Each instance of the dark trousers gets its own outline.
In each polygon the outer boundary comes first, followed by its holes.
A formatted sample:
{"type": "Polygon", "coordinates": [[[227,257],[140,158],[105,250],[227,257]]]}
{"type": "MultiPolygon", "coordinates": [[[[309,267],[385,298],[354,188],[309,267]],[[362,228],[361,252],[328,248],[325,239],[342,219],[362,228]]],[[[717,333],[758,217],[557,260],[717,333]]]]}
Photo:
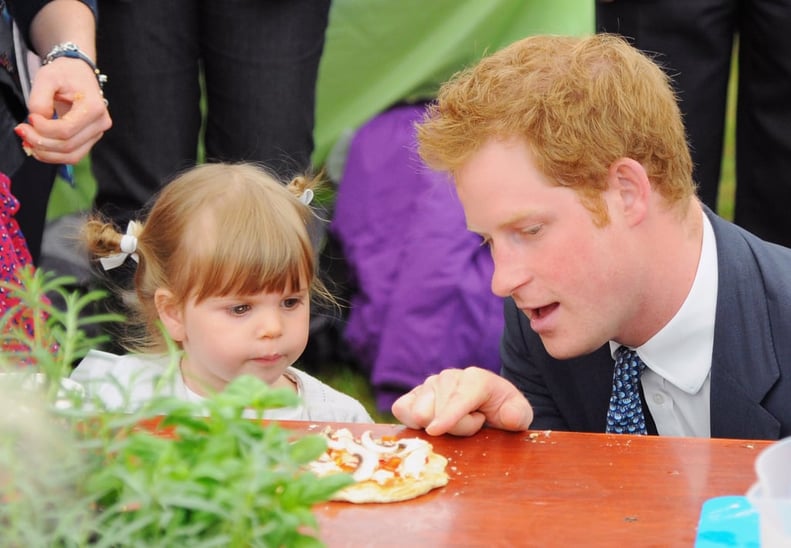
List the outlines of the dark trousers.
{"type": "Polygon", "coordinates": [[[42,243],[50,194],[55,181],[58,169],[58,165],[40,162],[32,157],[27,157],[19,168],[11,177],[12,185],[11,189],[13,194],[19,201],[20,207],[15,217],[26,240],[34,265],[38,265],[41,257],[42,243]]]}
{"type": "Polygon", "coordinates": [[[98,185],[95,205],[122,224],[137,212],[165,182],[197,162],[198,147],[203,145],[207,161],[253,161],[262,163],[284,178],[309,168],[313,142],[316,81],[331,1],[327,0],[100,0],[97,45],[98,64],[109,77],[105,90],[114,125],[95,146],[92,153],[92,169],[98,185]],[[202,73],[206,88],[206,118],[203,130],[200,103],[202,73]],[[199,146],[202,130],[206,133],[199,146]]]}
{"type": "Polygon", "coordinates": [[[700,197],[709,206],[716,210],[722,151],[727,89],[734,40],[738,38],[738,93],[736,123],[736,181],[735,222],[767,240],[791,246],[791,78],[791,0],[615,0],[596,2],[597,30],[619,33],[632,39],[635,46],[644,51],[657,54],[656,58],[673,78],[678,93],[691,147],[700,197]]]}

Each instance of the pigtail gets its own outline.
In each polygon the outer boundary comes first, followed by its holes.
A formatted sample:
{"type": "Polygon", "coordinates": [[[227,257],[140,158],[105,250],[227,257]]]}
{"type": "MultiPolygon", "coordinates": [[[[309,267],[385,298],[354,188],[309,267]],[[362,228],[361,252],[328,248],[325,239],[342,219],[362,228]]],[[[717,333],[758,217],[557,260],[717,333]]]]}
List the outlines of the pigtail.
{"type": "Polygon", "coordinates": [[[298,200],[307,206],[309,206],[314,196],[315,191],[321,187],[322,183],[322,174],[320,173],[314,176],[308,175],[296,175],[286,186],[287,189],[298,198],[298,200]]]}
{"type": "Polygon", "coordinates": [[[308,176],[302,175],[298,175],[291,179],[291,180],[286,186],[295,196],[299,197],[303,194],[306,189],[312,189],[312,180],[308,176]]]}
{"type": "Polygon", "coordinates": [[[138,236],[142,231],[142,224],[131,220],[125,233],[120,233],[113,224],[103,219],[96,217],[88,220],[83,227],[81,235],[89,253],[99,259],[104,269],[109,270],[123,264],[128,257],[132,257],[135,261],[139,261],[138,244],[138,236]]]}

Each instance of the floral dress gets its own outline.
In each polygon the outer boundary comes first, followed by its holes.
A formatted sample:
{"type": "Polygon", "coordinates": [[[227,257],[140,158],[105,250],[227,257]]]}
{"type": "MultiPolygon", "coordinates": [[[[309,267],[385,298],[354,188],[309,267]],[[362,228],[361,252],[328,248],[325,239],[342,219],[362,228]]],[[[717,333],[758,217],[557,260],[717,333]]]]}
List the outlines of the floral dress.
{"type": "MultiPolygon", "coordinates": [[[[11,183],[8,177],[0,172],[0,280],[18,284],[18,270],[32,264],[32,259],[21,231],[14,215],[19,209],[19,201],[11,194],[11,183]]],[[[0,286],[0,315],[4,315],[12,307],[18,304],[19,300],[9,295],[8,289],[0,286]]],[[[33,335],[33,325],[30,317],[21,311],[10,320],[15,324],[22,324],[29,335],[33,335]]],[[[10,327],[4,324],[3,329],[10,327]]]]}

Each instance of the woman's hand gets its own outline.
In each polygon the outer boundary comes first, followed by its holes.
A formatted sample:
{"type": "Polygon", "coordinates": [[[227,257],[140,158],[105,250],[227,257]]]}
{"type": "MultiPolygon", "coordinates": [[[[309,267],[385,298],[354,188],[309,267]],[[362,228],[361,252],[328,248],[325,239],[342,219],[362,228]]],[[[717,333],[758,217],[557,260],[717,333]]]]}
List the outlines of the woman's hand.
{"type": "Polygon", "coordinates": [[[28,122],[19,124],[15,129],[27,153],[32,155],[42,162],[58,164],[74,164],[87,155],[91,148],[113,124],[95,73],[83,60],[65,57],[61,57],[38,69],[30,91],[28,122]]]}

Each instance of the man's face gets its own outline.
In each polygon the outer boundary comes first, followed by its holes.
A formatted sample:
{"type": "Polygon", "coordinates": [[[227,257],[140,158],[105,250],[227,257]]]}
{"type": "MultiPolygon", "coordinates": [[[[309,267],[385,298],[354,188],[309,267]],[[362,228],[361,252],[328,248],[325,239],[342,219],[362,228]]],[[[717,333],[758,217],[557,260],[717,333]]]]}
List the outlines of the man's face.
{"type": "MultiPolygon", "coordinates": [[[[582,205],[576,192],[566,187],[552,185],[536,168],[527,147],[521,140],[490,140],[475,153],[456,174],[457,191],[465,212],[468,228],[481,236],[490,247],[495,266],[491,290],[501,297],[511,296],[530,321],[531,328],[540,336],[548,352],[561,360],[594,351],[617,334],[620,319],[626,312],[621,292],[628,284],[628,265],[619,260],[619,249],[624,249],[621,238],[625,228],[617,221],[602,228],[595,226],[590,211],[582,205]]],[[[608,200],[609,189],[603,197],[608,200]]]]}

